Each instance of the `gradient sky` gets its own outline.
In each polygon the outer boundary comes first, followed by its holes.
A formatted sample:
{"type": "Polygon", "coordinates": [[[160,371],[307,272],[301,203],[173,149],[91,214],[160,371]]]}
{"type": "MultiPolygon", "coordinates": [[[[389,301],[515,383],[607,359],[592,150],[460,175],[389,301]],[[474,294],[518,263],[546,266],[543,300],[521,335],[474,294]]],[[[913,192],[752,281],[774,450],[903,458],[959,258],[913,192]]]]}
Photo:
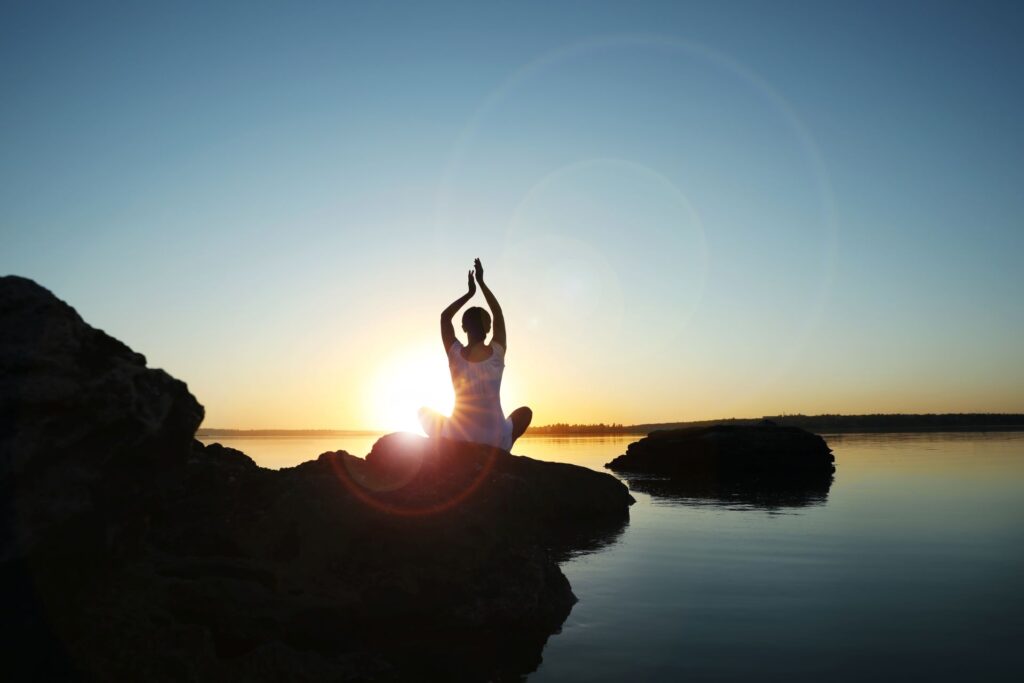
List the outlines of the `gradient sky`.
{"type": "Polygon", "coordinates": [[[530,403],[537,422],[660,421],[801,412],[1024,412],[1024,13],[1018,3],[533,3],[220,3],[114,4],[3,3],[0,21],[0,272],[30,276],[73,305],[86,318],[185,381],[207,409],[206,427],[391,428],[419,403],[438,403],[448,390],[437,313],[465,289],[465,272],[478,255],[505,310],[509,331],[504,408],[530,403]]]}

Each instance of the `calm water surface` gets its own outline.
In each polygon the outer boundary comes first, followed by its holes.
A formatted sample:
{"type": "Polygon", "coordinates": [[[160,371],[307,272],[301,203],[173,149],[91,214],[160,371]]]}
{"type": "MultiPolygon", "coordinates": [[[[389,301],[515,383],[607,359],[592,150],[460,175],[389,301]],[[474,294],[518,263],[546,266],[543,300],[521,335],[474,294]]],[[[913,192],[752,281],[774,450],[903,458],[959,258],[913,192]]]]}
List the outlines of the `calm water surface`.
{"type": "MultiPolygon", "coordinates": [[[[561,632],[550,638],[531,681],[706,680],[848,680],[909,678],[939,680],[1018,680],[1023,668],[1018,648],[1024,640],[1024,433],[826,436],[838,459],[835,480],[825,500],[802,506],[764,506],[746,501],[655,497],[637,492],[629,526],[607,549],[568,560],[562,567],[579,599],[561,632]]],[[[364,456],[376,438],[370,436],[326,439],[292,438],[220,439],[268,467],[292,466],[327,450],[343,449],[364,456]]],[[[599,469],[635,438],[545,438],[521,439],[515,453],[599,469]]]]}

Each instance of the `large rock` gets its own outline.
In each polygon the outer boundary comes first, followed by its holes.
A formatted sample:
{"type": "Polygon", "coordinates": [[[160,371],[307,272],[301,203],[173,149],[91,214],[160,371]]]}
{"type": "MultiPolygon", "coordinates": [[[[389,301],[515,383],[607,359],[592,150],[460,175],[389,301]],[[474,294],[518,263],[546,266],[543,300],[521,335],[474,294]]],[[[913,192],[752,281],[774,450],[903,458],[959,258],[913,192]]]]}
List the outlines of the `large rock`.
{"type": "Polygon", "coordinates": [[[88,326],[72,308],[32,281],[14,276],[0,277],[0,459],[0,476],[22,473],[44,459],[46,467],[56,458],[72,456],[79,461],[89,459],[94,465],[125,456],[147,458],[167,456],[183,459],[204,416],[203,408],[188,391],[186,385],[161,370],[147,368],[145,357],[101,331],[88,326]]]}
{"type": "Polygon", "coordinates": [[[71,307],[31,280],[10,276],[0,278],[0,493],[7,523],[0,537],[0,563],[34,552],[37,544],[63,538],[78,545],[94,541],[79,524],[119,498],[118,494],[98,500],[95,496],[104,472],[112,467],[127,470],[182,465],[191,451],[193,436],[204,416],[203,408],[188,391],[186,385],[160,370],[146,368],[145,358],[110,336],[87,325],[71,307]]]}
{"type": "Polygon", "coordinates": [[[779,426],[767,420],[752,426],[718,425],[657,431],[628,446],[626,453],[607,463],[606,467],[626,477],[634,490],[669,498],[700,499],[730,503],[739,502],[768,507],[808,505],[824,501],[831,485],[834,469],[834,456],[823,438],[799,428],[779,426]]]}
{"type": "Polygon", "coordinates": [[[0,402],[2,406],[0,482],[5,504],[0,536],[0,580],[4,585],[6,670],[12,678],[125,680],[344,680],[411,679],[487,680],[518,676],[536,668],[546,638],[560,627],[576,598],[556,562],[568,553],[600,547],[623,530],[632,498],[615,477],[570,465],[539,462],[483,446],[397,434],[382,438],[364,460],[339,450],[288,470],[266,470],[237,450],[192,441],[203,411],[181,382],[146,367],[143,357],[83,322],[72,309],[35,284],[19,277],[0,279],[0,402]]]}

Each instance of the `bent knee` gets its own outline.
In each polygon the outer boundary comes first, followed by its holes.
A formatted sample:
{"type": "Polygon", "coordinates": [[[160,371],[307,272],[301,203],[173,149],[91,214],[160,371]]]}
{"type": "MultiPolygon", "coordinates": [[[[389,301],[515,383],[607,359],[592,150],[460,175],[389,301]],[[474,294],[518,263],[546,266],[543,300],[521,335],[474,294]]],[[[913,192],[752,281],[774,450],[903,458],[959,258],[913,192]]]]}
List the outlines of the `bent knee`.
{"type": "Polygon", "coordinates": [[[425,420],[434,421],[444,418],[441,414],[434,410],[428,407],[421,407],[416,413],[421,421],[425,420]]]}

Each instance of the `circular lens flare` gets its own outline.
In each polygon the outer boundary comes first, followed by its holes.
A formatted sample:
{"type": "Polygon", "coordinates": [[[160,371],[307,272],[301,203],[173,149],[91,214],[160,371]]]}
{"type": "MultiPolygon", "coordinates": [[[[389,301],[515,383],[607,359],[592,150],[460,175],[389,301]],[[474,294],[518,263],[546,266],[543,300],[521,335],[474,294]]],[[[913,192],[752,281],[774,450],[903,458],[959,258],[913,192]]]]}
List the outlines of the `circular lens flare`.
{"type": "Polygon", "coordinates": [[[484,460],[469,468],[474,472],[470,480],[449,490],[450,486],[438,483],[446,477],[429,471],[441,467],[450,467],[456,471],[460,469],[460,463],[443,461],[448,458],[437,449],[451,449],[457,459],[462,456],[461,449],[475,447],[444,439],[427,439],[412,435],[398,434],[383,438],[389,440],[386,449],[397,448],[401,451],[373,461],[351,458],[332,458],[329,462],[336,477],[360,502],[382,513],[407,517],[428,516],[450,510],[470,498],[488,478],[501,451],[497,449],[481,446],[486,452],[484,460]]]}

